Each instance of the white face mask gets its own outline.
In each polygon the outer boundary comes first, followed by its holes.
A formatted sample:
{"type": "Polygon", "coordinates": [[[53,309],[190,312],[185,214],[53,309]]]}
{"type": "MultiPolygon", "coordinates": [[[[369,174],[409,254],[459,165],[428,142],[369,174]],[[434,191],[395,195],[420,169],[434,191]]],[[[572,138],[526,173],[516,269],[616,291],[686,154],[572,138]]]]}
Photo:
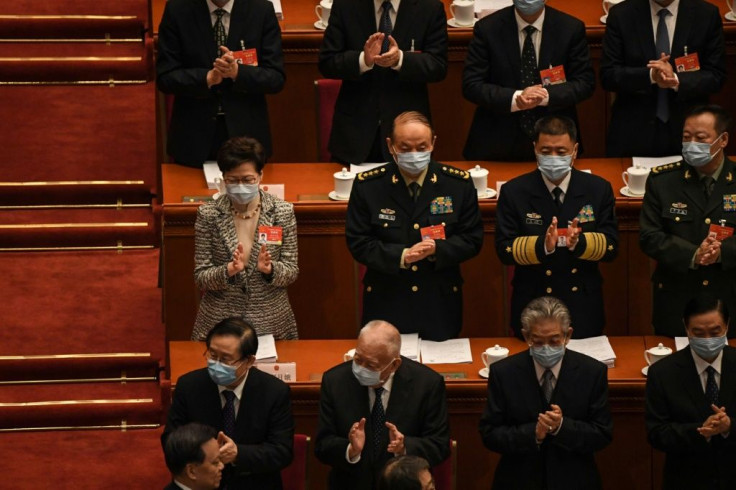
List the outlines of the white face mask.
{"type": "Polygon", "coordinates": [[[431,151],[412,152],[398,153],[394,147],[395,159],[399,168],[412,175],[415,175],[422,172],[428,165],[431,159],[431,151]]]}
{"type": "Polygon", "coordinates": [[[259,186],[258,182],[253,184],[226,184],[227,193],[235,203],[243,205],[252,201],[259,193],[259,186]]]}

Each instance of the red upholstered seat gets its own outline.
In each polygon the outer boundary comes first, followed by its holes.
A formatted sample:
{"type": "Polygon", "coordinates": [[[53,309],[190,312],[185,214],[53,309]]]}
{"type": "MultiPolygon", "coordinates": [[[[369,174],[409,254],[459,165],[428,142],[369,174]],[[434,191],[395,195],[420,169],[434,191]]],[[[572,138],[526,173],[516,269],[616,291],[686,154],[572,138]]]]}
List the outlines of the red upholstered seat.
{"type": "Polygon", "coordinates": [[[341,80],[329,79],[319,79],[314,82],[316,99],[317,115],[318,151],[318,161],[323,162],[327,162],[331,161],[331,155],[328,149],[328,143],[331,131],[335,104],[342,82],[341,80]]]}
{"type": "Polygon", "coordinates": [[[431,471],[435,481],[435,486],[437,490],[456,490],[457,468],[457,440],[450,440],[450,456],[443,462],[431,469],[431,471]]]}
{"type": "Polygon", "coordinates": [[[303,434],[294,434],[294,457],[291,464],[286,468],[281,471],[281,476],[284,490],[305,490],[307,487],[307,481],[308,477],[307,464],[309,451],[309,447],[311,439],[307,436],[303,434]]]}

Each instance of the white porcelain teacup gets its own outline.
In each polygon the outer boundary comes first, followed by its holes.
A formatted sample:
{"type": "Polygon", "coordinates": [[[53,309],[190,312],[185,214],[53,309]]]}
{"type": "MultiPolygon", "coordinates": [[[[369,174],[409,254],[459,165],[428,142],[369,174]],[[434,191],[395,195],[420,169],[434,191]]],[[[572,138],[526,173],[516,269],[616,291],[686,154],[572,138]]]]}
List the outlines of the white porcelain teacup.
{"type": "Polygon", "coordinates": [[[333,173],[334,179],[335,194],[340,198],[349,198],[355,177],[355,173],[348,171],[345,167],[339,172],[333,173]]]}
{"type": "Polygon", "coordinates": [[[457,25],[466,26],[473,25],[475,17],[475,4],[474,0],[454,0],[450,7],[449,7],[452,14],[457,25]]]}
{"type": "Polygon", "coordinates": [[[486,195],[488,187],[487,183],[489,171],[486,169],[476,165],[475,168],[469,170],[469,173],[472,179],[478,195],[482,197],[486,195]]]}
{"type": "Polygon", "coordinates": [[[323,26],[327,26],[329,19],[332,5],[332,1],[326,0],[321,0],[319,4],[315,6],[315,12],[319,21],[321,22],[323,26]]]}
{"type": "Polygon", "coordinates": [[[481,357],[485,366],[488,367],[492,364],[502,359],[507,357],[509,354],[509,349],[496,344],[494,347],[486,349],[481,355],[481,357]]]}
{"type": "Polygon", "coordinates": [[[622,180],[628,188],[631,193],[641,195],[645,194],[646,182],[650,173],[650,169],[643,167],[634,167],[632,166],[622,173],[622,180]]]}
{"type": "Polygon", "coordinates": [[[644,351],[644,356],[646,361],[649,366],[669,355],[672,353],[672,349],[668,347],[663,346],[660,342],[657,346],[644,351]]]}

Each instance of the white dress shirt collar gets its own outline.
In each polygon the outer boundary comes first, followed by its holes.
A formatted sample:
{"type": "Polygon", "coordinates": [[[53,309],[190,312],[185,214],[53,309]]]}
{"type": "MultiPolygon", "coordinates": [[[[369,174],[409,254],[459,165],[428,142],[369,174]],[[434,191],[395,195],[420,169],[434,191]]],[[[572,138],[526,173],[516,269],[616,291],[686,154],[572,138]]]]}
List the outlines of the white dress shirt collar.
{"type": "Polygon", "coordinates": [[[529,25],[533,26],[538,30],[536,31],[542,32],[542,29],[546,12],[546,9],[543,10],[541,14],[534,22],[530,24],[525,21],[520,15],[518,11],[515,8],[514,11],[518,31],[521,36],[525,36],[524,29],[529,25]]]}
{"type": "MultiPolygon", "coordinates": [[[[395,23],[395,16],[398,11],[400,0],[391,0],[392,10],[391,15],[392,13],[392,23],[395,23]]],[[[374,0],[374,5],[376,14],[379,19],[383,12],[382,4],[384,0],[374,0]]]]}
{"type": "Polygon", "coordinates": [[[699,375],[702,376],[706,369],[711,365],[720,376],[721,371],[721,367],[723,354],[722,350],[713,361],[714,362],[709,363],[696,354],[694,350],[691,347],[691,354],[695,363],[696,369],[699,375]]]}
{"type": "Polygon", "coordinates": [[[556,187],[559,187],[563,192],[562,197],[566,196],[571,178],[572,169],[564,178],[560,184],[556,185],[553,183],[543,174],[542,175],[543,180],[550,194],[552,194],[552,190],[556,187]]]}
{"type": "Polygon", "coordinates": [[[230,388],[223,386],[218,385],[218,389],[220,394],[222,395],[222,392],[226,390],[230,390],[234,392],[235,395],[238,402],[242,399],[242,395],[245,383],[247,379],[250,368],[246,373],[241,382],[234,388],[230,388]]]}
{"type": "Polygon", "coordinates": [[[234,0],[228,0],[222,7],[218,7],[212,0],[206,0],[210,13],[214,15],[215,10],[221,8],[227,12],[227,14],[231,14],[233,6],[234,0]]]}
{"type": "MultiPolygon", "coordinates": [[[[534,359],[533,362],[538,382],[541,386],[543,379],[544,372],[548,369],[538,364],[534,359]]],[[[559,378],[559,373],[561,368],[561,364],[564,359],[564,355],[562,359],[550,368],[549,368],[554,376],[556,382],[559,378]]]]}

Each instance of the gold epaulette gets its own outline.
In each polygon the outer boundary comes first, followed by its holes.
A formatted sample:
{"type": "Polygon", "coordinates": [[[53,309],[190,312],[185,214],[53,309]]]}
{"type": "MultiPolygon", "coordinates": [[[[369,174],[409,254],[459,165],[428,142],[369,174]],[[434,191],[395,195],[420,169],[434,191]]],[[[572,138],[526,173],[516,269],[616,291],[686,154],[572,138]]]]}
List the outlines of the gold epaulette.
{"type": "Polygon", "coordinates": [[[666,164],[655,167],[650,172],[655,175],[666,173],[673,170],[679,169],[683,167],[682,161],[678,161],[678,162],[666,164]]]}
{"type": "Polygon", "coordinates": [[[467,171],[462,170],[446,165],[442,165],[441,168],[442,172],[447,175],[463,180],[467,180],[471,177],[467,171]]]}
{"type": "Polygon", "coordinates": [[[368,180],[373,179],[386,174],[386,170],[385,165],[381,167],[375,168],[371,170],[359,173],[357,176],[358,181],[364,181],[368,180]]]}

